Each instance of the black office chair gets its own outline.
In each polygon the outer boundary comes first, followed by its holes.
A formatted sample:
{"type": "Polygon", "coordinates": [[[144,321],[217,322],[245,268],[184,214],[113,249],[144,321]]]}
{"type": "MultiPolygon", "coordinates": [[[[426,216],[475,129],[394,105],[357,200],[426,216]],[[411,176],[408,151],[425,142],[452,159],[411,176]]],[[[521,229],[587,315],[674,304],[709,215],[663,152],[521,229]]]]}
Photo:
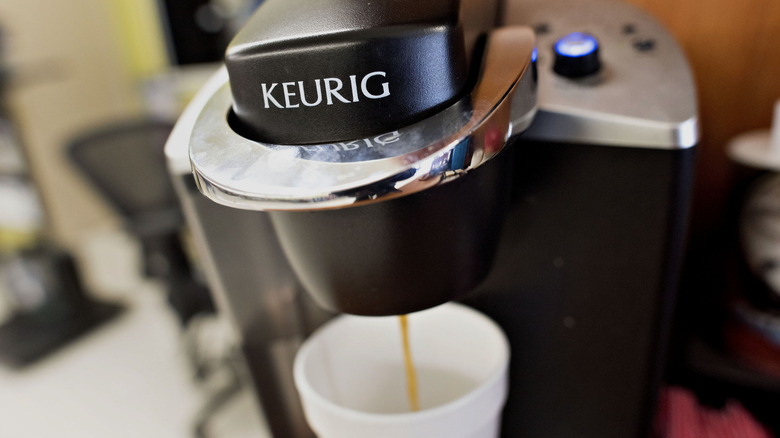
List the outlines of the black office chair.
{"type": "Polygon", "coordinates": [[[184,344],[197,380],[206,383],[211,376],[227,375],[228,379],[210,397],[194,418],[194,434],[198,437],[206,437],[207,423],[213,415],[242,388],[240,363],[237,352],[229,353],[224,357],[208,357],[199,344],[196,316],[214,314],[214,305],[207,288],[197,277],[182,240],[184,221],[166,166],[164,147],[172,126],[166,123],[152,120],[140,120],[112,125],[89,133],[74,140],[67,148],[71,159],[123,217],[127,230],[139,239],[142,247],[145,275],[162,281],[165,287],[168,301],[183,326],[184,344]]]}
{"type": "Polygon", "coordinates": [[[141,120],[112,125],[89,133],[78,138],[69,145],[68,152],[72,160],[122,216],[128,231],[139,239],[142,247],[145,275],[160,280],[165,284],[168,301],[184,327],[195,315],[214,312],[213,303],[206,287],[195,277],[195,273],[182,241],[183,217],[167,171],[163,149],[172,126],[166,123],[150,120],[141,120]]]}

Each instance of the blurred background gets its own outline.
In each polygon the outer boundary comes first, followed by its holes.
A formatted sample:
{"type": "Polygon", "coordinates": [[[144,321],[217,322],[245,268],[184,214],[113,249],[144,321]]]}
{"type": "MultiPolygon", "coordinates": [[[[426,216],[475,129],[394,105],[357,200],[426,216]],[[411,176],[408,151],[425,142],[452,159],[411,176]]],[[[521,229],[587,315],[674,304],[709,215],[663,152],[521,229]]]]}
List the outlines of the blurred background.
{"type": "MultiPolygon", "coordinates": [[[[159,159],[167,132],[193,94],[218,66],[230,37],[261,0],[4,0],[0,5],[0,321],[4,323],[0,345],[0,437],[192,436],[207,426],[213,435],[241,436],[236,427],[256,432],[263,424],[251,415],[253,401],[236,389],[237,370],[231,364],[230,333],[216,317],[204,287],[159,159]],[[121,142],[142,142],[150,147],[143,156],[115,155],[121,142]],[[32,342],[29,333],[50,333],[39,342],[32,342]],[[109,167],[117,158],[129,166],[109,167]],[[189,291],[184,299],[176,291],[189,291]]],[[[689,57],[699,88],[702,140],[699,148],[688,265],[680,308],[682,324],[668,380],[689,386],[710,402],[738,397],[762,420],[777,414],[780,354],[762,344],[748,352],[729,347],[731,305],[744,288],[767,288],[767,283],[748,286],[738,237],[739,214],[757,178],[774,174],[764,167],[739,164],[728,155],[730,141],[742,133],[771,127],[774,103],[780,96],[780,2],[773,0],[628,0],[656,16],[677,38],[689,57]]],[[[750,300],[764,316],[776,317],[778,303],[769,298],[750,300]]],[[[767,195],[780,206],[777,190],[767,195]]]]}
{"type": "Polygon", "coordinates": [[[262,436],[264,426],[254,415],[254,399],[240,392],[229,330],[214,317],[211,300],[195,265],[163,159],[163,146],[173,123],[194,93],[218,67],[230,38],[260,2],[255,0],[69,0],[64,2],[12,0],[0,4],[0,437],[129,437],[262,436]]]}

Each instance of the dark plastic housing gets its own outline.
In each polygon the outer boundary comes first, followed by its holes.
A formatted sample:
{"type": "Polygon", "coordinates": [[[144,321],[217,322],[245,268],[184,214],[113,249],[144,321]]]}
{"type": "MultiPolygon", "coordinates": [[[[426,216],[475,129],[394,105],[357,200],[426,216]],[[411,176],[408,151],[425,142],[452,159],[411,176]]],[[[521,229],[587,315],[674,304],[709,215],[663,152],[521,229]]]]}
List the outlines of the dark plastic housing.
{"type": "Polygon", "coordinates": [[[226,60],[234,102],[236,130],[253,139],[274,144],[306,144],[350,140],[393,130],[424,118],[457,98],[467,84],[469,58],[464,28],[460,21],[460,0],[377,0],[370,2],[350,0],[309,1],[299,0],[267,0],[233,41],[227,51],[226,60]]]}
{"type": "Polygon", "coordinates": [[[326,309],[353,314],[374,316],[404,314],[426,309],[463,296],[474,289],[486,276],[493,261],[508,199],[510,180],[508,169],[510,153],[503,159],[493,160],[473,172],[450,183],[409,196],[356,208],[305,212],[270,212],[272,222],[284,252],[300,281],[315,300],[326,309]]]}

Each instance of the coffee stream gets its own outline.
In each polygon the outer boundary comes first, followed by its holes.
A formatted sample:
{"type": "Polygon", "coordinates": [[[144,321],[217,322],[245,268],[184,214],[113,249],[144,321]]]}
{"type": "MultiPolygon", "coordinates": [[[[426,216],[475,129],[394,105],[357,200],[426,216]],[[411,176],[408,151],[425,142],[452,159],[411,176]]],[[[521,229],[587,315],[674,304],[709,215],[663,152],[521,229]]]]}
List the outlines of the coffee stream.
{"type": "Polygon", "coordinates": [[[405,367],[407,380],[407,388],[410,407],[412,412],[419,411],[419,401],[416,372],[412,360],[409,340],[408,325],[408,315],[400,315],[399,318],[401,329],[405,367]]]}

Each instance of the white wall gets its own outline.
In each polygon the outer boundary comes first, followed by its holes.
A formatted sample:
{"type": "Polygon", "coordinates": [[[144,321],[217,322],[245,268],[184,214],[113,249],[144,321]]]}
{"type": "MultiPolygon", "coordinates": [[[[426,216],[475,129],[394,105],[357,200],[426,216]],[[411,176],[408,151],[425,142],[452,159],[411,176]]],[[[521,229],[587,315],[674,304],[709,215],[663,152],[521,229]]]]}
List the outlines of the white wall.
{"type": "Polygon", "coordinates": [[[21,135],[27,149],[33,174],[41,191],[48,213],[50,238],[74,250],[87,233],[95,228],[116,226],[117,220],[112,211],[74,169],[65,155],[65,148],[69,140],[87,130],[108,122],[135,116],[141,113],[142,105],[135,81],[130,75],[116,23],[112,0],[2,0],[0,4],[0,23],[5,28],[8,56],[16,71],[10,95],[10,110],[21,128],[21,135]]]}

